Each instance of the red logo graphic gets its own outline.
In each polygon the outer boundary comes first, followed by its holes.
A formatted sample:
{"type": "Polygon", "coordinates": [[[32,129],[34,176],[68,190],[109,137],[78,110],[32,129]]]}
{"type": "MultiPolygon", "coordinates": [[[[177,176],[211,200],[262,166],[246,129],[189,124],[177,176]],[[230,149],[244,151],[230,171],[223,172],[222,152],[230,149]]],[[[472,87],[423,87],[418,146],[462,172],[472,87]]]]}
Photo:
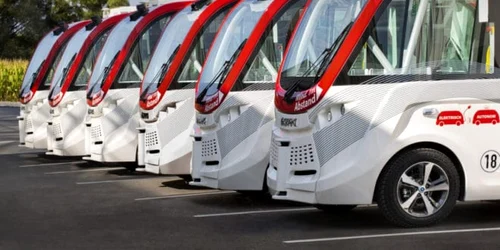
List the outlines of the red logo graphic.
{"type": "Polygon", "coordinates": [[[96,105],[100,103],[103,98],[102,90],[96,94],[92,97],[92,105],[96,105]]]}
{"type": "Polygon", "coordinates": [[[495,110],[480,110],[476,112],[473,119],[473,123],[477,125],[484,124],[492,124],[494,125],[499,122],[499,115],[497,111],[495,110]]]}
{"type": "Polygon", "coordinates": [[[219,105],[219,95],[217,92],[217,94],[211,97],[206,101],[205,108],[205,112],[207,112],[211,111],[211,110],[219,105]]]}
{"type": "MultiPolygon", "coordinates": [[[[492,124],[494,125],[500,122],[500,116],[496,110],[492,109],[483,109],[475,112],[472,118],[468,115],[467,123],[478,125],[485,124],[492,124]]],[[[471,106],[469,105],[466,110],[462,114],[459,110],[445,111],[441,112],[438,116],[436,123],[436,125],[442,126],[447,125],[455,125],[459,126],[465,123],[465,115],[470,108],[471,110],[471,106]]]]}
{"type": "Polygon", "coordinates": [[[147,97],[146,103],[146,107],[149,108],[157,104],[161,99],[161,94],[157,91],[147,97]]]}
{"type": "Polygon", "coordinates": [[[459,126],[463,124],[464,124],[464,117],[460,111],[444,111],[439,114],[436,123],[436,125],[442,126],[447,125],[455,125],[459,126]]]}

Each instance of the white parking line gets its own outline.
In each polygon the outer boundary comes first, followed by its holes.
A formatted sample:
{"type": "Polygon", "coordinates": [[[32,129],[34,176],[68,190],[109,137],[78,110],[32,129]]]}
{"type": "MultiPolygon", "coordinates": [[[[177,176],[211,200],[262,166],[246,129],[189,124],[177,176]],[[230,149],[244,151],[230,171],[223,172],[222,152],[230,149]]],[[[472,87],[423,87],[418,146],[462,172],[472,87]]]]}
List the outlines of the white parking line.
{"type": "Polygon", "coordinates": [[[44,174],[48,175],[63,174],[78,173],[89,172],[93,172],[106,171],[123,169],[123,167],[115,167],[113,168],[99,168],[80,170],[62,171],[52,172],[48,172],[44,174]]]}
{"type": "Polygon", "coordinates": [[[210,192],[191,194],[171,195],[162,196],[152,197],[138,198],[134,200],[137,201],[143,201],[152,200],[167,199],[178,198],[191,197],[209,195],[225,194],[230,193],[235,193],[235,191],[218,191],[216,192],[210,192]]]}
{"type": "Polygon", "coordinates": [[[126,179],[116,179],[112,180],[94,181],[80,182],[76,182],[77,185],[85,185],[100,184],[113,183],[125,181],[143,180],[154,179],[159,177],[145,178],[130,178],[130,176],[118,176],[118,178],[128,178],[126,179]]]}
{"type": "Polygon", "coordinates": [[[230,216],[239,215],[257,214],[264,213],[272,213],[287,212],[302,211],[306,211],[317,210],[317,208],[311,208],[307,207],[309,208],[302,208],[284,209],[264,210],[247,211],[243,212],[222,213],[214,214],[210,214],[194,215],[193,217],[199,218],[208,217],[230,216]]]}
{"type": "Polygon", "coordinates": [[[427,231],[411,232],[403,233],[385,234],[363,235],[355,236],[341,237],[323,238],[311,239],[293,240],[284,241],[282,242],[290,244],[299,243],[306,243],[317,242],[330,241],[353,240],[373,238],[385,238],[389,237],[412,236],[420,235],[439,234],[462,233],[480,232],[495,231],[500,231],[500,227],[496,227],[494,228],[488,228],[466,229],[449,230],[431,231],[427,231]]]}
{"type": "Polygon", "coordinates": [[[81,164],[86,162],[84,161],[74,161],[72,162],[67,162],[49,163],[44,163],[38,164],[24,165],[18,166],[21,168],[42,167],[40,166],[57,166],[64,165],[81,164]]]}
{"type": "Polygon", "coordinates": [[[1,155],[33,155],[37,154],[36,155],[45,153],[47,151],[26,151],[28,152],[23,152],[7,153],[1,153],[1,155]]]}
{"type": "Polygon", "coordinates": [[[122,181],[124,180],[106,180],[104,181],[96,181],[82,182],[78,182],[75,184],[80,185],[88,185],[95,184],[110,183],[122,181]]]}

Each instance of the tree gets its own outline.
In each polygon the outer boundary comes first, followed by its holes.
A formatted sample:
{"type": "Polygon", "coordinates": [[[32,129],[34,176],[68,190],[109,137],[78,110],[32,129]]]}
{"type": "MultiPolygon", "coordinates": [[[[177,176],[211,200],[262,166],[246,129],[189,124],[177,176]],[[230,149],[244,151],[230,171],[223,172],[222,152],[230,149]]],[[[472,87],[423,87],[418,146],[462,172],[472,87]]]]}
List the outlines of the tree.
{"type": "Polygon", "coordinates": [[[128,0],[77,0],[78,3],[84,11],[83,17],[87,19],[93,16],[102,16],[102,9],[106,4],[111,8],[122,6],[127,6],[129,5],[128,0]]]}
{"type": "Polygon", "coordinates": [[[40,39],[60,22],[64,22],[69,23],[87,19],[93,16],[102,16],[102,9],[107,3],[109,7],[129,6],[128,0],[0,0],[0,40],[0,58],[20,58],[29,59],[40,39]]]}
{"type": "Polygon", "coordinates": [[[78,21],[83,19],[84,10],[80,7],[78,2],[74,1],[62,0],[53,0],[51,9],[50,10],[48,18],[50,22],[48,26],[53,26],[57,24],[57,23],[61,21],[68,22],[73,22],[78,21]]]}
{"type": "Polygon", "coordinates": [[[129,6],[129,4],[128,0],[108,0],[107,3],[108,7],[111,8],[119,7],[124,6],[129,6]]]}
{"type": "Polygon", "coordinates": [[[33,48],[41,38],[49,29],[48,25],[47,14],[51,8],[51,2],[44,0],[0,0],[0,26],[2,27],[0,30],[0,58],[29,58],[33,50],[33,48]]]}
{"type": "Polygon", "coordinates": [[[81,7],[84,11],[84,19],[87,19],[93,16],[102,16],[102,9],[107,2],[107,0],[78,0],[78,2],[81,7]]]}

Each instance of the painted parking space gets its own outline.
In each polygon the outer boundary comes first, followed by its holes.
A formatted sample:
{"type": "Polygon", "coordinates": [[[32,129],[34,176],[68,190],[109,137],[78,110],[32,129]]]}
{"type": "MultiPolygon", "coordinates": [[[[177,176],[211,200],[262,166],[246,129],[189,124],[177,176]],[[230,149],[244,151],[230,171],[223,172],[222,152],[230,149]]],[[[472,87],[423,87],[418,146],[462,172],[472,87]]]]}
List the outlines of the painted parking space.
{"type": "Polygon", "coordinates": [[[498,214],[500,203],[486,202],[459,204],[449,219],[437,226],[419,229],[406,229],[396,228],[385,221],[376,207],[370,206],[357,208],[346,214],[332,214],[304,204],[278,201],[256,194],[247,194],[226,190],[216,190],[191,186],[184,180],[175,176],[160,176],[142,172],[131,172],[120,166],[98,166],[73,158],[58,158],[38,152],[25,151],[13,142],[0,147],[0,171],[0,249],[23,249],[40,248],[47,249],[90,248],[161,249],[169,248],[206,249],[236,248],[241,249],[332,249],[381,249],[415,249],[425,243],[425,249],[463,248],[475,248],[480,241],[483,249],[495,249],[499,244],[500,218],[498,214]]]}

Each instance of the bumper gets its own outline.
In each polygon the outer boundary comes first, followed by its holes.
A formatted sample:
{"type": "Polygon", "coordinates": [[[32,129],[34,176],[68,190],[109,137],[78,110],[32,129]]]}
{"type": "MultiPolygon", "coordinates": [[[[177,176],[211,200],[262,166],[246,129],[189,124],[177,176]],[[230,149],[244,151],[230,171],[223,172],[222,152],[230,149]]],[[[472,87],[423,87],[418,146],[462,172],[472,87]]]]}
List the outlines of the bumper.
{"type": "MultiPolygon", "coordinates": [[[[267,183],[269,191],[273,199],[278,200],[287,200],[305,203],[311,204],[315,204],[319,202],[317,202],[315,192],[293,189],[293,187],[287,188],[278,188],[278,171],[274,168],[269,168],[267,172],[267,183]]],[[[304,184],[311,184],[311,182],[307,182],[304,184]]]]}
{"type": "Polygon", "coordinates": [[[144,167],[146,172],[157,174],[174,175],[189,175],[191,172],[191,163],[192,146],[191,139],[189,136],[193,123],[189,122],[191,126],[181,126],[176,130],[168,129],[169,125],[168,123],[177,122],[169,119],[165,119],[154,123],[148,124],[139,130],[144,131],[143,135],[139,136],[139,144],[140,151],[143,155],[139,157],[144,159],[144,167]]]}
{"type": "Polygon", "coordinates": [[[312,136],[306,136],[295,138],[292,140],[284,140],[273,133],[270,161],[270,167],[267,173],[267,185],[270,190],[274,190],[273,194],[273,198],[279,200],[289,200],[312,204],[318,203],[316,196],[316,185],[321,173],[319,163],[312,136]]]}
{"type": "Polygon", "coordinates": [[[272,199],[281,200],[288,200],[311,204],[352,205],[364,205],[373,204],[373,192],[380,169],[373,168],[374,164],[367,158],[368,152],[357,144],[351,146],[323,164],[320,163],[316,146],[312,135],[304,133],[298,136],[279,137],[277,133],[282,133],[274,131],[273,136],[271,154],[271,163],[267,173],[267,185],[270,190],[274,190],[272,199]]]}
{"type": "Polygon", "coordinates": [[[54,117],[52,121],[49,125],[48,133],[52,133],[52,135],[49,134],[48,138],[49,142],[47,144],[51,146],[52,154],[60,156],[83,156],[86,154],[85,149],[85,125],[82,119],[74,124],[68,119],[72,116],[65,115],[61,115],[63,116],[54,117]]]}
{"type": "Polygon", "coordinates": [[[224,152],[221,148],[220,143],[226,143],[217,132],[207,133],[195,139],[193,150],[193,169],[193,180],[190,184],[194,186],[202,186],[216,189],[231,190],[252,190],[261,191],[265,186],[265,180],[266,170],[269,164],[269,156],[272,122],[269,122],[261,127],[255,132],[239,143],[234,147],[230,147],[229,152],[224,152]]]}
{"type": "Polygon", "coordinates": [[[25,122],[24,126],[25,128],[24,143],[25,147],[33,149],[47,149],[47,120],[40,119],[36,119],[36,115],[28,114],[25,118],[24,122],[25,122]]]}
{"type": "Polygon", "coordinates": [[[112,120],[108,119],[106,116],[90,118],[84,127],[85,143],[80,144],[85,150],[86,160],[101,162],[136,162],[137,146],[137,119],[131,119],[125,124],[114,124],[112,120]]]}

